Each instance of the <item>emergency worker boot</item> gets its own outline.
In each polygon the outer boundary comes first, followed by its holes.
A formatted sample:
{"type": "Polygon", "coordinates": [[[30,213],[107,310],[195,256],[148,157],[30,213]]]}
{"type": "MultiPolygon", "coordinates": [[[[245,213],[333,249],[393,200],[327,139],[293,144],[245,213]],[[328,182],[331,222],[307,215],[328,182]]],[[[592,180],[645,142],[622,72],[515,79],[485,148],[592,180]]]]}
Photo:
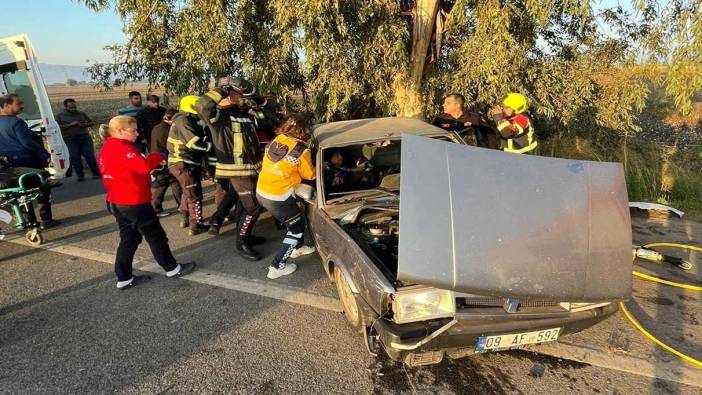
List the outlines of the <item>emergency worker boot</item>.
{"type": "Polygon", "coordinates": [[[181,218],[179,224],[180,228],[185,228],[189,227],[189,214],[187,213],[181,213],[181,218]]]}
{"type": "Polygon", "coordinates": [[[246,236],[237,235],[236,244],[235,246],[238,254],[242,257],[248,260],[253,261],[257,261],[261,259],[261,255],[248,244],[245,240],[246,236]]]}
{"type": "Polygon", "coordinates": [[[215,236],[219,235],[220,231],[220,225],[216,223],[210,223],[208,231],[209,236],[210,235],[215,236]]]}
{"type": "Polygon", "coordinates": [[[205,232],[209,229],[203,224],[202,223],[190,222],[189,231],[189,236],[195,236],[205,232]]]}
{"type": "Polygon", "coordinates": [[[262,244],[266,242],[266,238],[265,237],[250,235],[244,236],[244,238],[246,243],[252,246],[258,245],[262,244]]]}

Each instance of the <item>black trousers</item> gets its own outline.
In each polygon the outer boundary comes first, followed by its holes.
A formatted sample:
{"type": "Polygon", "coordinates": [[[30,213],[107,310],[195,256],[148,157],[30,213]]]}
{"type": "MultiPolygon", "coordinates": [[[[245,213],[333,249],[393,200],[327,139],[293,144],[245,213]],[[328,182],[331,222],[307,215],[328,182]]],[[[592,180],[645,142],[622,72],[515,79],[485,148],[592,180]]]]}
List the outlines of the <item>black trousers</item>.
{"type": "Polygon", "coordinates": [[[168,170],[164,173],[160,172],[154,175],[155,179],[152,183],[151,189],[152,191],[152,205],[155,211],[158,213],[163,211],[162,205],[167,189],[170,187],[177,205],[180,206],[181,199],[183,191],[177,179],[168,170]]]}
{"type": "MultiPolygon", "coordinates": [[[[37,199],[40,217],[41,221],[48,221],[52,220],[51,197],[50,188],[46,188],[41,191],[37,199]]],[[[10,160],[10,167],[24,167],[44,170],[45,166],[46,165],[42,159],[37,157],[38,158],[26,159],[22,158],[10,160]]],[[[33,208],[33,204],[30,203],[27,208],[27,218],[25,218],[28,224],[33,225],[36,223],[36,217],[33,208]]]]}
{"type": "Polygon", "coordinates": [[[287,232],[280,248],[270,265],[280,270],[284,267],[292,251],[298,247],[302,246],[304,238],[305,224],[302,213],[294,196],[290,196],[286,201],[275,201],[266,199],[258,195],[261,205],[277,220],[283,223],[287,227],[287,232]]]}
{"type": "Polygon", "coordinates": [[[132,264],[135,253],[142,240],[146,240],[157,263],[166,271],[171,271],[177,267],[177,263],[170,249],[167,237],[152,206],[147,203],[139,205],[117,205],[107,202],[108,211],[114,216],[119,227],[120,239],[116,254],[115,272],[119,281],[126,281],[132,278],[132,264]]]}

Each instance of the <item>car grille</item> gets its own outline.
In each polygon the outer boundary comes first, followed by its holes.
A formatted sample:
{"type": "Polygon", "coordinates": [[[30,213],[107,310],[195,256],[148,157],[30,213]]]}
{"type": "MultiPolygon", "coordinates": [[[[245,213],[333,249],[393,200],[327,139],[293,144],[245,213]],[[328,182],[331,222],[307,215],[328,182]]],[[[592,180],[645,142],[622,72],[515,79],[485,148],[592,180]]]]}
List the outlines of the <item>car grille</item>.
{"type": "MultiPolygon", "coordinates": [[[[503,307],[507,299],[494,297],[471,296],[473,297],[456,297],[456,304],[457,308],[484,307],[503,307]]],[[[528,308],[553,307],[559,306],[559,302],[551,301],[525,300],[520,300],[520,306],[528,308]]]]}

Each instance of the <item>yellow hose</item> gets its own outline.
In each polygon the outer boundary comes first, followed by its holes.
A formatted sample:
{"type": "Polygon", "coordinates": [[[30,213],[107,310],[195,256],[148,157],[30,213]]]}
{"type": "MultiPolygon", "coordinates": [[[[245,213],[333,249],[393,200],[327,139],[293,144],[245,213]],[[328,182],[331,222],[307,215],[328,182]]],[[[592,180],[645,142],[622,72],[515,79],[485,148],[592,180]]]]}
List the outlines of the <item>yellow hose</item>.
{"type": "Polygon", "coordinates": [[[679,288],[696,291],[702,291],[702,286],[698,286],[689,284],[678,283],[653,276],[642,273],[637,271],[633,271],[633,275],[642,279],[679,288]]]}
{"type": "MultiPolygon", "coordinates": [[[[680,358],[684,361],[698,367],[702,368],[702,361],[698,360],[683,353],[665,344],[643,328],[640,323],[636,320],[623,303],[619,302],[620,307],[625,316],[633,326],[647,338],[664,349],[680,358]]],[[[678,283],[642,273],[637,271],[633,271],[633,275],[642,279],[662,284],[684,289],[696,291],[702,291],[702,286],[698,286],[689,284],[678,283]]],[[[698,251],[702,252],[702,248],[700,247],[676,243],[651,243],[643,246],[644,248],[659,247],[670,247],[698,251]]]]}
{"type": "Polygon", "coordinates": [[[619,304],[622,311],[626,317],[635,328],[640,331],[643,335],[656,344],[685,361],[691,364],[702,368],[702,361],[698,360],[687,355],[667,345],[655,337],[643,328],[637,320],[633,317],[624,304],[620,302],[619,304]]]}
{"type": "Polygon", "coordinates": [[[645,248],[658,247],[669,247],[678,248],[702,252],[702,247],[676,243],[665,243],[659,242],[661,243],[651,243],[641,246],[645,248]]]}

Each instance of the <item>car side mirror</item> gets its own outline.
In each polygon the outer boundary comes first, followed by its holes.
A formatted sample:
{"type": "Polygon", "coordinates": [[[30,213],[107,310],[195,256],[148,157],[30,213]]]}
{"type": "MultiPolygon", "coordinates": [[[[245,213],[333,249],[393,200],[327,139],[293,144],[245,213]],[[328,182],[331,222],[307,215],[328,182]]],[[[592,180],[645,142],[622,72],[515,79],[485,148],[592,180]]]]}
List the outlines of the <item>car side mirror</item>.
{"type": "Polygon", "coordinates": [[[296,196],[306,201],[311,203],[315,196],[315,189],[313,186],[305,184],[300,184],[295,187],[294,191],[296,196]]]}

